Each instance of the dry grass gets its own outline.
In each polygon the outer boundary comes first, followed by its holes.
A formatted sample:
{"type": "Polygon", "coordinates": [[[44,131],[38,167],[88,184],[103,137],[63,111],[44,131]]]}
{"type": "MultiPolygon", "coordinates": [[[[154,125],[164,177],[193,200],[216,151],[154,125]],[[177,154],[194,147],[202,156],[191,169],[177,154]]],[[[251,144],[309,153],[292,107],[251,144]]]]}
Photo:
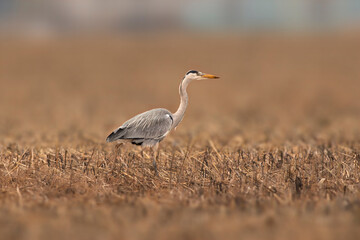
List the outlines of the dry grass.
{"type": "Polygon", "coordinates": [[[207,39],[203,36],[178,39],[170,36],[162,37],[126,38],[68,39],[34,42],[3,39],[0,43],[0,80],[2,86],[0,90],[0,235],[6,239],[61,239],[67,238],[88,239],[277,239],[358,239],[360,235],[360,165],[360,98],[358,92],[360,85],[360,49],[357,35],[340,36],[290,38],[282,36],[224,37],[207,39]],[[151,153],[129,145],[104,144],[107,134],[130,116],[150,108],[165,107],[174,111],[178,104],[177,87],[183,73],[192,68],[220,75],[223,81],[193,83],[190,88],[190,105],[184,120],[177,130],[163,141],[157,157],[159,176],[153,176],[151,153]]]}

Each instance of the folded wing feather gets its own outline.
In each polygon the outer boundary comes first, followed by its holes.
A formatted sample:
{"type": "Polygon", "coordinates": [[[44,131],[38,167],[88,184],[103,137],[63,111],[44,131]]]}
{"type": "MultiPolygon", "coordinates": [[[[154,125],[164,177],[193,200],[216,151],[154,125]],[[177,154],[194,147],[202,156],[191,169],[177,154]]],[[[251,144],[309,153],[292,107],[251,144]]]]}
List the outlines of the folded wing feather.
{"type": "Polygon", "coordinates": [[[121,139],[125,139],[132,140],[132,143],[138,145],[154,145],[159,142],[168,134],[171,129],[173,122],[172,114],[166,109],[158,108],[160,109],[153,109],[135,116],[127,121],[121,126],[110,134],[107,138],[107,142],[115,141],[121,139]]]}

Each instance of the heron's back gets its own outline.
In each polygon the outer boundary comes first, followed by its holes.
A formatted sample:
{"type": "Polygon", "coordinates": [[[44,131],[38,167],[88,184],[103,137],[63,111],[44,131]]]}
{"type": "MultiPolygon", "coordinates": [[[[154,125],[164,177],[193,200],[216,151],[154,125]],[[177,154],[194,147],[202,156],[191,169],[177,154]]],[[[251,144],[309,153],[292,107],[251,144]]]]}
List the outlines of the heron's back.
{"type": "Polygon", "coordinates": [[[110,134],[107,139],[108,142],[117,141],[115,140],[124,139],[130,140],[133,144],[145,146],[152,146],[159,142],[168,134],[171,129],[173,122],[173,118],[171,113],[167,110],[162,108],[154,109],[137,115],[127,121],[121,126],[110,134]]]}

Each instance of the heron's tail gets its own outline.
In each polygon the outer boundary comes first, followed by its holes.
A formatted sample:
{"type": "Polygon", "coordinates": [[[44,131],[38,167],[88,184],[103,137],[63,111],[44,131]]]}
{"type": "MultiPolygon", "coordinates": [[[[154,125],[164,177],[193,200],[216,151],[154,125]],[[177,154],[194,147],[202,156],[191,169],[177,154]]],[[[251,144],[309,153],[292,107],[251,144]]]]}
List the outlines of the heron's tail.
{"type": "Polygon", "coordinates": [[[106,142],[112,142],[122,138],[124,135],[124,129],[120,127],[121,128],[119,128],[114,131],[107,137],[106,142]]]}

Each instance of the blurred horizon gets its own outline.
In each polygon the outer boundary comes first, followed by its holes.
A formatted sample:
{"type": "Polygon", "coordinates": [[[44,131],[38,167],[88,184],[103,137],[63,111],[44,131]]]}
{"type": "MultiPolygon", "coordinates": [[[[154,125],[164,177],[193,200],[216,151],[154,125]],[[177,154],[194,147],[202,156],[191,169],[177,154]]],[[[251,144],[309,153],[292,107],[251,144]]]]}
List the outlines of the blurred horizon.
{"type": "Polygon", "coordinates": [[[215,0],[173,1],[157,0],[139,1],[123,0],[119,1],[113,0],[100,1],[94,0],[69,0],[57,1],[29,0],[25,1],[1,0],[0,5],[0,35],[18,34],[28,36],[49,36],[62,34],[87,33],[97,32],[121,34],[132,32],[175,32],[179,31],[208,32],[216,31],[245,33],[250,32],[315,32],[347,30],[358,31],[360,24],[360,0],[296,0],[292,1],[276,0],[215,0]]]}

